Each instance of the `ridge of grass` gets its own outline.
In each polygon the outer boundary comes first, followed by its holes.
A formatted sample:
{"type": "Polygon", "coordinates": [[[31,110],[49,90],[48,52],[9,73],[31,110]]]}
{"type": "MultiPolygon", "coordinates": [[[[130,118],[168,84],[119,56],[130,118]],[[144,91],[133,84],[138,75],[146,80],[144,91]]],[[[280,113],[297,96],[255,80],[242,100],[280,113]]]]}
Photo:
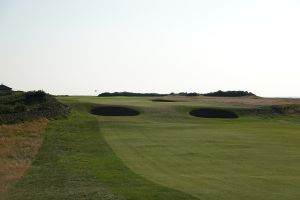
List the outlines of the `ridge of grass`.
{"type": "Polygon", "coordinates": [[[41,149],[28,174],[16,184],[15,188],[10,193],[8,199],[13,200],[57,199],[107,199],[111,200],[120,199],[128,199],[135,200],[139,199],[151,200],[153,199],[158,200],[162,199],[166,200],[187,199],[192,200],[197,198],[185,193],[156,184],[143,178],[129,170],[115,154],[104,139],[101,132],[99,132],[99,124],[96,118],[84,112],[73,111],[68,118],[54,121],[50,121],[44,141],[44,144],[41,149]]]}

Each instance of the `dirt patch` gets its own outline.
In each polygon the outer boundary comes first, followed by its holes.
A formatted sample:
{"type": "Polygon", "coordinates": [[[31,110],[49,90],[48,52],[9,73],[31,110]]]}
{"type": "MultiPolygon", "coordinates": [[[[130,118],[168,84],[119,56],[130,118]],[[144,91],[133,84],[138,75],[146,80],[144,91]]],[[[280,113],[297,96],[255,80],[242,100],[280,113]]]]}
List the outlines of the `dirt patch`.
{"type": "Polygon", "coordinates": [[[13,187],[17,180],[21,178],[30,166],[31,162],[34,158],[42,144],[43,137],[42,136],[48,123],[48,120],[44,119],[28,122],[10,125],[0,125],[0,197],[5,197],[9,189],[13,187]]]}
{"type": "Polygon", "coordinates": [[[190,115],[197,117],[210,118],[238,118],[238,115],[235,113],[231,111],[221,109],[211,108],[199,108],[201,109],[197,109],[190,111],[190,115]]]}
{"type": "Polygon", "coordinates": [[[154,99],[151,101],[156,102],[178,102],[174,100],[163,99],[154,99]]]}
{"type": "Polygon", "coordinates": [[[130,108],[117,106],[105,106],[101,107],[96,107],[91,109],[91,114],[103,116],[135,116],[140,114],[140,112],[130,108]]]}

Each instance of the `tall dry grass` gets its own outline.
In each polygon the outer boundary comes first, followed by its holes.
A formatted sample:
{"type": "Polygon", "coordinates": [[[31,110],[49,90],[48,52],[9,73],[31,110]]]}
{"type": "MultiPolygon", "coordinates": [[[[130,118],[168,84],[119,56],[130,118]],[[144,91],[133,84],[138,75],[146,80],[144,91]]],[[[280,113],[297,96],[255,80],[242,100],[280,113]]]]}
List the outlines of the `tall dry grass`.
{"type": "Polygon", "coordinates": [[[38,151],[42,144],[43,138],[43,133],[44,133],[48,123],[48,119],[41,119],[39,120],[9,125],[0,125],[0,199],[5,199],[5,197],[10,188],[15,184],[17,180],[21,178],[29,168],[31,163],[38,151]]]}

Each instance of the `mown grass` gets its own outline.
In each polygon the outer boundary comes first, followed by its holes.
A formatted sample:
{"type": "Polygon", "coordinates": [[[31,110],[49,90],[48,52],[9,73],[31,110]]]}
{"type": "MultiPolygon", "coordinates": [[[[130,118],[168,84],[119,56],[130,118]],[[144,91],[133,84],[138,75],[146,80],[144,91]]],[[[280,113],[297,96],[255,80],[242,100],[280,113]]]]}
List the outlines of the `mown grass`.
{"type": "Polygon", "coordinates": [[[267,106],[285,104],[297,104],[298,100],[255,99],[231,98],[218,99],[202,97],[191,98],[173,97],[178,102],[153,102],[152,98],[138,97],[111,97],[107,98],[91,97],[59,97],[74,108],[69,118],[50,122],[44,144],[31,170],[16,186],[11,192],[10,199],[150,199],[169,199],[248,200],[298,200],[300,196],[300,122],[299,115],[282,115],[267,111],[262,116],[247,111],[267,106]],[[216,107],[235,111],[246,110],[238,119],[206,119],[189,116],[189,110],[200,107],[216,107]],[[142,113],[137,116],[123,117],[94,116],[88,113],[90,108],[95,105],[121,105],[133,108],[142,113]]]}
{"type": "Polygon", "coordinates": [[[155,184],[135,174],[127,168],[106,143],[101,132],[99,132],[99,124],[95,117],[82,112],[73,111],[68,118],[50,122],[44,142],[43,146],[29,173],[22,179],[10,193],[9,199],[20,199],[24,200],[45,199],[142,199],[195,199],[184,193],[155,184]]]}
{"type": "Polygon", "coordinates": [[[133,117],[98,117],[100,129],[108,143],[125,164],[134,172],[158,184],[188,193],[200,199],[222,200],[229,199],[262,200],[269,199],[275,200],[284,199],[295,200],[300,198],[300,124],[299,115],[282,115],[275,113],[267,107],[276,104],[281,104],[280,100],[274,103],[275,99],[268,105],[269,98],[264,102],[260,99],[251,101],[250,105],[247,99],[240,99],[238,103],[216,104],[200,98],[183,102],[165,103],[152,102],[149,98],[95,98],[82,97],[65,99],[72,102],[78,101],[106,105],[121,105],[133,107],[142,112],[140,116],[133,117]],[[261,105],[266,106],[266,112],[262,115],[255,112],[247,112],[237,119],[207,119],[192,117],[187,114],[190,110],[197,107],[214,107],[220,107],[231,110],[263,109],[261,105]]]}

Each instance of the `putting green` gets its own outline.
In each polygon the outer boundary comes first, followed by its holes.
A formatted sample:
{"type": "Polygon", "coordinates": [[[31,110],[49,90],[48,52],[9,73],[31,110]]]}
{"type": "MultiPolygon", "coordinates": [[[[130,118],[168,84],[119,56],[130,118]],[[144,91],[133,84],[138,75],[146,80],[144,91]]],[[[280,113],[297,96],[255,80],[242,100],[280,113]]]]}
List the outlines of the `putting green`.
{"type": "Polygon", "coordinates": [[[201,199],[231,199],[247,199],[251,200],[280,199],[298,199],[300,195],[300,124],[298,117],[280,116],[265,117],[251,116],[246,116],[236,119],[206,119],[189,116],[188,111],[196,106],[204,106],[221,105],[226,108],[243,107],[255,107],[255,102],[250,105],[234,104],[210,103],[197,99],[186,102],[164,103],[151,102],[146,98],[100,98],[82,99],[80,101],[102,104],[113,104],[134,106],[142,112],[140,116],[132,117],[97,117],[100,125],[100,129],[109,144],[115,152],[131,170],[147,179],[159,184],[185,192],[201,199]]]}

